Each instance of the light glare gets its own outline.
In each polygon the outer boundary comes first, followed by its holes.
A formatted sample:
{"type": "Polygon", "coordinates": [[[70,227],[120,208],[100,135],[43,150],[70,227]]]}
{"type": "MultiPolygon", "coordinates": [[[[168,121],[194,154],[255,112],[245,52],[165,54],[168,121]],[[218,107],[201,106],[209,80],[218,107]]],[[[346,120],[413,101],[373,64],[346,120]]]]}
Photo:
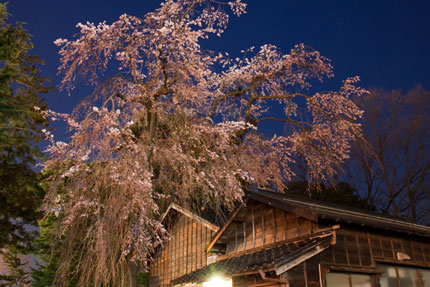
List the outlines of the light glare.
{"type": "Polygon", "coordinates": [[[231,279],[227,280],[225,280],[222,278],[218,276],[214,276],[216,277],[212,277],[210,280],[203,283],[203,287],[232,287],[232,281],[231,279]]]}

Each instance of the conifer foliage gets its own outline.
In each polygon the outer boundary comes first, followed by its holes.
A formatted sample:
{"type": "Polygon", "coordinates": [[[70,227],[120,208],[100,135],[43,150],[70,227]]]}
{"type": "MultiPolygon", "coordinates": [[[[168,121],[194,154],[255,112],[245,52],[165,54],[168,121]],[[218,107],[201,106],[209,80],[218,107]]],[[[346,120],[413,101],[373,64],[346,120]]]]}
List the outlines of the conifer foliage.
{"type": "Polygon", "coordinates": [[[151,251],[163,242],[166,233],[157,216],[161,207],[172,201],[183,204],[190,202],[209,204],[216,209],[222,206],[232,206],[243,197],[243,183],[250,182],[283,190],[287,181],[293,177],[294,158],[299,155],[306,160],[311,177],[322,180],[332,177],[340,163],[348,157],[349,144],[360,132],[359,119],[363,113],[348,97],[365,92],[354,85],[359,78],[346,79],[339,91],[308,94],[311,83],[334,75],[329,60],[303,44],[298,44],[286,55],[279,48],[269,44],[244,50],[241,57],[231,59],[228,54],[202,49],[200,41],[213,35],[222,36],[231,15],[240,16],[246,12],[246,4],[241,1],[181,0],[167,0],[155,11],[141,18],[124,14],[113,24],[78,23],[79,32],[74,40],[58,39],[55,43],[60,46],[61,64],[59,69],[64,75],[62,87],[73,93],[77,80],[94,85],[97,89],[77,106],[72,116],[52,114],[66,119],[74,133],[69,143],[53,142],[47,168],[56,171],[50,178],[51,185],[45,202],[47,210],[58,210],[58,235],[62,240],[56,286],[60,286],[73,273],[79,286],[126,286],[133,282],[136,264],[146,261],[151,251]],[[264,136],[259,129],[262,122],[283,122],[287,127],[284,135],[264,136]],[[113,68],[118,68],[118,74],[107,77],[113,68]]]}
{"type": "Polygon", "coordinates": [[[22,23],[11,25],[6,22],[8,17],[7,9],[5,4],[0,4],[0,139],[0,249],[7,245],[26,244],[31,237],[29,231],[23,228],[24,224],[31,224],[36,225],[36,221],[39,215],[38,211],[41,201],[40,190],[38,186],[38,174],[31,168],[43,157],[36,144],[46,136],[43,131],[47,127],[48,121],[44,113],[46,106],[38,95],[49,91],[49,87],[45,86],[46,79],[41,76],[37,66],[43,62],[36,56],[29,53],[33,46],[27,33],[23,28],[22,23]]]}

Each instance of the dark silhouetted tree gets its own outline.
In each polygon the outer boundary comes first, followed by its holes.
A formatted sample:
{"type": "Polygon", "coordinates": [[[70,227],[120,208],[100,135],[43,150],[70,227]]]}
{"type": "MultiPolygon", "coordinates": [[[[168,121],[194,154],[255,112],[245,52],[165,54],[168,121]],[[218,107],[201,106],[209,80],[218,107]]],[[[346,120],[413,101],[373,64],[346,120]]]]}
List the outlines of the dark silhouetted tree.
{"type": "Polygon", "coordinates": [[[8,17],[7,9],[5,4],[0,4],[0,139],[0,248],[8,245],[23,244],[30,239],[32,232],[24,228],[25,223],[36,225],[36,221],[40,214],[41,194],[38,185],[38,175],[33,169],[35,163],[42,159],[42,154],[36,144],[46,136],[42,131],[49,124],[44,114],[47,108],[38,94],[49,92],[50,88],[44,85],[46,78],[42,77],[37,66],[43,62],[36,56],[29,53],[33,46],[29,35],[23,28],[21,23],[11,25],[6,22],[8,17]]]}
{"type": "Polygon", "coordinates": [[[375,207],[367,203],[366,199],[362,198],[356,188],[352,187],[349,183],[345,182],[340,182],[334,185],[322,183],[310,183],[306,181],[295,181],[288,184],[287,189],[287,193],[312,199],[358,208],[360,209],[373,210],[375,209],[375,207]]]}
{"type": "Polygon", "coordinates": [[[406,217],[414,223],[430,224],[430,114],[428,110],[430,103],[430,91],[426,91],[422,87],[418,86],[408,92],[394,91],[372,90],[371,93],[355,100],[358,105],[366,112],[363,118],[363,138],[355,143],[352,154],[352,160],[347,163],[348,178],[362,193],[370,205],[375,205],[383,212],[398,216],[406,217]]]}

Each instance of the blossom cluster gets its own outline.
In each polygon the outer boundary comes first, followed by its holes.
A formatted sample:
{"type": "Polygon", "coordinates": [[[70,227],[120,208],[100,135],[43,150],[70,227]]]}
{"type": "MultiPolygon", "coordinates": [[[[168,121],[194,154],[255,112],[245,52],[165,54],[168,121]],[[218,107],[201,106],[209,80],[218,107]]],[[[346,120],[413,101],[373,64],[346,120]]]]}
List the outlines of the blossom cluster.
{"type": "MultiPolygon", "coordinates": [[[[339,91],[307,94],[313,82],[333,76],[333,69],[328,59],[304,44],[298,44],[285,55],[278,47],[268,44],[243,50],[243,58],[230,59],[228,54],[202,50],[199,41],[224,32],[231,14],[243,15],[247,5],[240,0],[226,2],[206,0],[167,0],[155,11],[141,18],[124,14],[113,24],[78,23],[80,31],[75,40],[59,39],[55,42],[60,47],[61,65],[58,70],[64,74],[61,87],[72,90],[79,78],[97,87],[95,91],[81,102],[71,116],[49,112],[48,116],[65,119],[74,132],[69,143],[53,143],[47,167],[57,171],[52,177],[53,185],[46,202],[52,209],[59,204],[57,199],[59,187],[67,193],[61,203],[64,217],[62,235],[69,243],[80,236],[85,237],[85,263],[79,264],[91,277],[79,277],[81,286],[117,285],[115,280],[129,262],[144,260],[168,235],[159,220],[159,210],[172,201],[196,209],[201,205],[212,204],[214,210],[232,206],[243,198],[243,183],[249,182],[283,191],[287,182],[295,176],[294,166],[298,159],[305,159],[310,177],[316,180],[333,178],[339,166],[348,156],[351,141],[360,134],[359,119],[363,113],[349,98],[364,91],[355,85],[359,78],[346,79],[339,91]],[[260,132],[263,123],[280,122],[286,126],[283,135],[268,135],[260,132]],[[110,62],[117,63],[118,75],[103,80],[103,76],[110,62]],[[85,233],[80,226],[89,226],[85,233]]],[[[70,255],[70,250],[63,253],[63,259],[70,255]]],[[[83,272],[77,269],[77,276],[83,272]]]]}

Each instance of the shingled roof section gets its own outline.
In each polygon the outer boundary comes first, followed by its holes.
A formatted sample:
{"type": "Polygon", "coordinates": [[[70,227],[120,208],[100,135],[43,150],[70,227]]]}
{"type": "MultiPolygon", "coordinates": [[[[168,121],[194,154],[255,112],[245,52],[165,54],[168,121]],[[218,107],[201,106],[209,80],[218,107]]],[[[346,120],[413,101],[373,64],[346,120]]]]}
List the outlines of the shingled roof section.
{"type": "Polygon", "coordinates": [[[411,223],[403,221],[396,217],[384,215],[375,212],[348,207],[336,204],[301,198],[296,197],[285,194],[257,189],[247,193],[248,198],[265,204],[291,212],[295,208],[307,210],[309,214],[314,214],[323,219],[325,218],[337,221],[368,226],[376,228],[411,234],[422,235],[420,236],[430,237],[430,227],[411,223]]]}
{"type": "Polygon", "coordinates": [[[188,283],[204,282],[214,275],[225,277],[231,277],[236,275],[256,273],[260,270],[265,271],[274,270],[280,266],[287,264],[314,249],[323,250],[319,248],[322,244],[331,242],[332,238],[331,233],[323,237],[311,237],[295,242],[287,241],[279,244],[268,246],[270,248],[261,249],[245,253],[241,252],[233,256],[221,260],[178,278],[172,281],[173,285],[188,283]]]}

